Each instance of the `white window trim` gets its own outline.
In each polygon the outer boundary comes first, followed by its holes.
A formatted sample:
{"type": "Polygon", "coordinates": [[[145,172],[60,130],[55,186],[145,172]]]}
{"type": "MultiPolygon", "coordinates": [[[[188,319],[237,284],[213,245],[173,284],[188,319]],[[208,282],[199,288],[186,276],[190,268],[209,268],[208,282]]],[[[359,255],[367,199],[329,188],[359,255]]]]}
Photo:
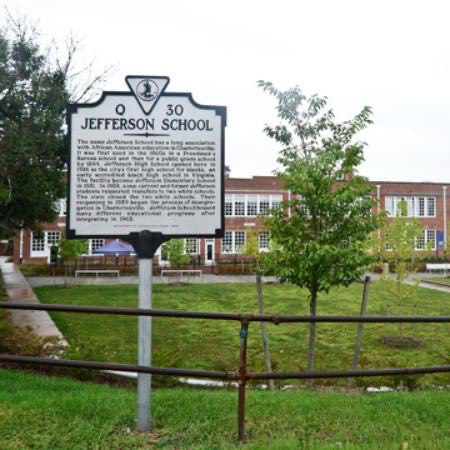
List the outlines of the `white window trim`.
{"type": "Polygon", "coordinates": [[[434,229],[425,229],[421,231],[423,232],[424,246],[423,248],[418,248],[416,242],[415,246],[415,250],[418,251],[429,251],[428,248],[428,242],[429,240],[434,241],[434,243],[430,250],[436,250],[437,241],[437,231],[434,229]],[[428,239],[428,232],[430,231],[434,233],[434,240],[432,239],[428,239]]]}
{"type": "Polygon", "coordinates": [[[61,232],[57,230],[49,230],[47,231],[43,231],[42,234],[43,238],[42,238],[44,245],[44,249],[39,251],[33,250],[33,246],[34,234],[35,233],[31,232],[30,241],[30,257],[40,257],[47,258],[47,262],[50,262],[51,251],[50,249],[51,245],[49,243],[48,238],[48,234],[51,233],[58,233],[59,235],[59,243],[61,239],[61,232]]]}
{"type": "Polygon", "coordinates": [[[413,196],[409,195],[402,196],[396,195],[392,195],[390,196],[385,196],[384,206],[384,210],[387,212],[389,217],[397,217],[398,210],[398,206],[399,202],[403,199],[407,201],[408,205],[407,211],[407,215],[402,217],[428,218],[436,218],[436,197],[428,195],[417,195],[413,196]],[[424,215],[420,215],[419,202],[419,198],[424,198],[424,215]],[[433,208],[434,214],[432,215],[428,214],[429,203],[430,199],[433,199],[433,208]]]}
{"type": "Polygon", "coordinates": [[[225,230],[225,234],[230,233],[231,235],[231,250],[229,251],[224,250],[224,246],[223,241],[225,239],[225,235],[224,234],[224,238],[221,239],[221,253],[224,254],[233,254],[234,252],[234,233],[233,231],[225,230]]]}
{"type": "MultiPolygon", "coordinates": [[[[424,247],[422,248],[417,246],[417,238],[415,241],[414,246],[414,250],[417,251],[429,251],[427,245],[429,240],[428,237],[428,231],[434,232],[434,243],[433,247],[431,247],[430,251],[435,250],[436,250],[437,242],[437,230],[433,229],[424,229],[423,231],[422,229],[424,241],[424,247]]],[[[388,246],[387,238],[386,235],[386,231],[384,234],[384,245],[385,251],[391,252],[392,248],[388,246]]]]}
{"type": "Polygon", "coordinates": [[[268,252],[270,247],[270,239],[269,232],[267,231],[260,231],[258,234],[258,244],[259,252],[261,253],[268,252]],[[261,236],[263,233],[267,235],[267,239],[266,237],[267,242],[267,246],[265,247],[261,247],[261,236]]]}
{"type": "Polygon", "coordinates": [[[225,203],[231,203],[231,214],[225,214],[226,217],[257,217],[257,215],[261,214],[260,204],[261,200],[267,198],[269,202],[269,210],[274,207],[274,203],[279,204],[283,201],[283,194],[241,194],[237,193],[235,194],[226,194],[225,199],[225,203]],[[236,200],[243,201],[244,205],[244,214],[236,214],[236,200]],[[248,214],[248,210],[249,198],[253,203],[256,198],[256,214],[248,214]]]}
{"type": "Polygon", "coordinates": [[[99,256],[103,254],[94,254],[93,251],[92,244],[93,240],[99,240],[103,241],[103,244],[101,246],[105,245],[106,241],[105,239],[97,238],[90,238],[92,239],[88,239],[88,253],[82,256],[99,256]]]}
{"type": "Polygon", "coordinates": [[[185,254],[194,255],[198,255],[200,252],[200,243],[198,238],[185,238],[184,241],[184,252],[185,254]],[[187,245],[187,241],[188,239],[193,240],[195,240],[195,251],[190,253],[189,254],[186,250],[187,245]]]}
{"type": "Polygon", "coordinates": [[[221,253],[224,254],[237,254],[236,241],[236,232],[240,232],[244,233],[244,244],[245,244],[247,236],[245,230],[227,230],[224,232],[229,233],[231,233],[232,239],[231,250],[229,251],[224,251],[223,244],[223,240],[222,238],[221,253]]]}
{"type": "Polygon", "coordinates": [[[46,240],[45,232],[42,233],[42,239],[37,239],[35,240],[43,241],[43,250],[33,250],[33,242],[35,239],[35,233],[33,232],[31,233],[30,244],[30,257],[44,257],[48,256],[48,250],[46,240]]]}

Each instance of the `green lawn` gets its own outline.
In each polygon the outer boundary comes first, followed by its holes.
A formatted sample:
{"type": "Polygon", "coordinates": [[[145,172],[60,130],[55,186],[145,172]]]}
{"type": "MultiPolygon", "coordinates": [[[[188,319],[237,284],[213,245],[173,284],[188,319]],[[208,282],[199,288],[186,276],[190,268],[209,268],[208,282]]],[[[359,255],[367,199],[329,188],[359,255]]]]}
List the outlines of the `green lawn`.
{"type": "MultiPolygon", "coordinates": [[[[238,369],[239,345],[239,324],[234,322],[156,318],[152,320],[154,325],[153,365],[202,369],[233,370],[238,369]]],[[[136,330],[137,318],[63,313],[52,313],[55,321],[71,344],[72,358],[136,363],[136,330]]],[[[361,368],[407,367],[450,364],[450,324],[430,324],[404,325],[404,335],[417,337],[422,343],[421,347],[401,350],[385,346],[379,342],[382,336],[399,334],[398,325],[370,324],[365,326],[360,364],[361,368]]],[[[154,308],[202,311],[257,312],[255,286],[250,284],[219,284],[180,286],[154,285],[154,308]]],[[[35,290],[43,303],[122,306],[133,307],[137,306],[137,286],[120,285],[100,286],[84,285],[66,289],[59,287],[42,287],[35,290]]],[[[308,324],[273,325],[268,326],[274,371],[304,370],[306,366],[308,324]]],[[[322,370],[346,369],[351,367],[356,325],[342,324],[318,324],[317,355],[316,368],[322,370]]],[[[410,301],[397,309],[392,301],[384,283],[373,283],[370,288],[368,314],[385,314],[387,307],[391,313],[409,315],[450,315],[450,294],[418,288],[416,309],[410,301]]],[[[308,314],[307,292],[291,285],[265,285],[264,292],[267,313],[288,314],[308,314]]],[[[350,287],[335,289],[328,295],[321,295],[318,304],[318,314],[358,315],[362,285],[355,284],[350,287]]],[[[417,377],[393,377],[358,379],[359,385],[396,385],[401,382],[413,387],[450,383],[449,374],[436,374],[417,377]]],[[[259,324],[251,323],[249,331],[249,370],[265,370],[259,324]]],[[[347,380],[323,380],[324,384],[345,384],[347,380]]]]}
{"type": "MultiPolygon", "coordinates": [[[[236,438],[237,395],[235,391],[209,391],[183,388],[171,389],[154,389],[153,394],[153,434],[138,434],[134,432],[136,403],[135,389],[83,383],[62,377],[46,377],[18,371],[0,370],[0,440],[2,450],[31,448],[36,449],[129,449],[160,448],[195,449],[230,449],[239,447],[236,438]]],[[[450,391],[428,391],[373,394],[344,394],[329,392],[263,392],[250,390],[247,395],[246,426],[249,442],[244,449],[403,449],[450,449],[449,421],[450,413],[450,391]]]]}

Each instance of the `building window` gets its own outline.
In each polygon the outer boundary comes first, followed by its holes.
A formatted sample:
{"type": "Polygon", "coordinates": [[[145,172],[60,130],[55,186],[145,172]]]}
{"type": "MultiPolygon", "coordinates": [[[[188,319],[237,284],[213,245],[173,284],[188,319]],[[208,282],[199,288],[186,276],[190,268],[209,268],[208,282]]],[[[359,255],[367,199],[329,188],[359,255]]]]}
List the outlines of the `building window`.
{"type": "Polygon", "coordinates": [[[270,200],[269,196],[260,196],[259,203],[259,214],[267,214],[269,209],[270,209],[270,200]]]}
{"type": "Polygon", "coordinates": [[[430,249],[435,250],[436,248],[436,230],[426,230],[426,240],[427,248],[429,247],[430,249]]]}
{"type": "Polygon", "coordinates": [[[59,245],[61,234],[59,231],[48,231],[46,232],[36,233],[32,233],[31,240],[31,256],[37,256],[41,257],[50,255],[50,247],[59,245]]]}
{"type": "Polygon", "coordinates": [[[45,249],[45,237],[44,233],[36,233],[38,234],[33,233],[32,238],[32,244],[31,248],[33,252],[43,252],[45,249]]]}
{"type": "Polygon", "coordinates": [[[225,195],[225,201],[224,210],[225,216],[232,216],[233,214],[233,205],[232,196],[230,195],[225,195]]]}
{"type": "Polygon", "coordinates": [[[234,250],[237,254],[239,252],[241,248],[245,243],[245,231],[235,231],[235,239],[234,246],[235,246],[234,250]]]}
{"type": "Polygon", "coordinates": [[[260,214],[267,214],[271,208],[277,208],[281,206],[282,199],[282,195],[260,195],[250,194],[246,195],[242,194],[230,194],[225,195],[224,212],[225,216],[241,216],[254,217],[260,214]]]}
{"type": "Polygon", "coordinates": [[[416,250],[421,250],[425,249],[425,232],[422,232],[422,234],[416,238],[416,240],[415,244],[416,250]]]}
{"type": "Polygon", "coordinates": [[[280,207],[281,205],[282,200],[282,196],[281,195],[279,196],[272,196],[272,203],[271,207],[272,209],[276,209],[280,207]]]}
{"type": "Polygon", "coordinates": [[[256,216],[257,214],[257,196],[250,196],[250,194],[247,198],[247,216],[256,216]]]}
{"type": "Polygon", "coordinates": [[[436,248],[436,230],[423,230],[422,234],[417,238],[416,237],[416,242],[415,244],[416,250],[435,250],[436,248]]]}
{"type": "Polygon", "coordinates": [[[194,255],[198,254],[199,247],[198,246],[198,239],[194,238],[188,238],[186,239],[185,240],[185,253],[194,255]]]}
{"type": "Polygon", "coordinates": [[[47,235],[47,242],[49,247],[56,245],[59,245],[60,239],[60,232],[58,231],[50,231],[46,233],[47,235]]]}
{"type": "Polygon", "coordinates": [[[395,216],[395,207],[394,205],[395,197],[388,196],[386,197],[385,198],[385,210],[388,214],[390,216],[395,216]]]}
{"type": "Polygon", "coordinates": [[[269,233],[265,231],[264,232],[260,232],[258,238],[259,236],[259,250],[261,251],[265,251],[269,249],[269,233]]]}
{"type": "Polygon", "coordinates": [[[241,195],[237,195],[235,196],[234,209],[234,215],[237,216],[245,216],[245,196],[241,195]]]}
{"type": "Polygon", "coordinates": [[[163,244],[160,248],[160,262],[168,262],[168,255],[167,251],[166,244],[163,244]]]}
{"type": "Polygon", "coordinates": [[[421,217],[425,216],[425,198],[423,197],[419,197],[418,202],[418,216],[421,217]]]}
{"type": "Polygon", "coordinates": [[[222,253],[232,253],[233,251],[233,232],[229,231],[225,231],[224,237],[222,240],[222,253]]]}
{"type": "Polygon", "coordinates": [[[222,242],[222,253],[239,253],[240,249],[245,243],[245,231],[225,231],[224,239],[223,237],[222,242]]]}
{"type": "Polygon", "coordinates": [[[89,242],[89,254],[94,254],[95,250],[105,245],[105,240],[103,239],[90,239],[89,242]]]}
{"type": "Polygon", "coordinates": [[[428,217],[432,217],[435,216],[435,198],[433,197],[427,197],[427,215],[428,217]]]}
{"type": "Polygon", "coordinates": [[[400,216],[401,212],[398,204],[403,200],[407,202],[407,217],[435,217],[435,197],[411,196],[385,196],[385,211],[392,217],[400,216]]]}
{"type": "Polygon", "coordinates": [[[410,217],[414,217],[415,215],[415,208],[416,198],[414,197],[408,197],[404,199],[407,203],[407,216],[410,217]]]}

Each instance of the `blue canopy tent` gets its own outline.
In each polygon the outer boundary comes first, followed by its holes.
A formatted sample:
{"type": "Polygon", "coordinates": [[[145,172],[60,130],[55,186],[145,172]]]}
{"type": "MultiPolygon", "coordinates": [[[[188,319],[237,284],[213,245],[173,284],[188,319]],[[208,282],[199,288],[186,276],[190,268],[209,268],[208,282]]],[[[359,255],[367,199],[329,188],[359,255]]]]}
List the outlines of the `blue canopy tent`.
{"type": "MultiPolygon", "coordinates": [[[[110,242],[94,250],[93,254],[101,254],[105,256],[110,255],[116,255],[116,265],[118,265],[118,259],[119,255],[129,255],[135,253],[134,248],[130,245],[126,243],[120,241],[117,239],[110,242]]],[[[126,260],[125,263],[126,266],[126,260]]]]}

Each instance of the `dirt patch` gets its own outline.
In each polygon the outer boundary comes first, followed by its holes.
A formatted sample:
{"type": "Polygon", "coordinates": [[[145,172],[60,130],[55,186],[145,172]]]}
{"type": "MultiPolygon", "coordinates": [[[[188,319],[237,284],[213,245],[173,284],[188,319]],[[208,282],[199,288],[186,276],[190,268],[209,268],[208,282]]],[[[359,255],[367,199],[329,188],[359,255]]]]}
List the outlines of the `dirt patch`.
{"type": "Polygon", "coordinates": [[[380,339],[382,344],[392,348],[402,349],[417,348],[421,346],[422,342],[418,339],[412,337],[394,336],[385,336],[380,339]]]}

